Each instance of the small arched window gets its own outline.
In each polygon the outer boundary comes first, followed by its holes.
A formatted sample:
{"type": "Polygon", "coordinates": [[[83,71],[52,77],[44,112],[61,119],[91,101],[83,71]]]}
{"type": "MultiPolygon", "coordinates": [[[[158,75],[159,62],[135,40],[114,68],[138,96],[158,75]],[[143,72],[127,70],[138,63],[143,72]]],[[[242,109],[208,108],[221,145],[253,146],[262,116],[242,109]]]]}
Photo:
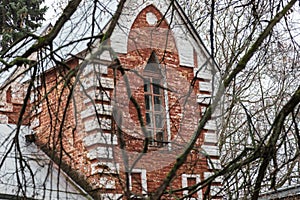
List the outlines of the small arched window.
{"type": "Polygon", "coordinates": [[[144,79],[144,89],[145,105],[145,109],[146,127],[148,132],[148,136],[150,139],[150,144],[155,145],[160,147],[164,146],[165,142],[165,113],[164,104],[163,77],[161,72],[160,67],[156,54],[152,52],[147,64],[145,68],[143,73],[144,79]]]}

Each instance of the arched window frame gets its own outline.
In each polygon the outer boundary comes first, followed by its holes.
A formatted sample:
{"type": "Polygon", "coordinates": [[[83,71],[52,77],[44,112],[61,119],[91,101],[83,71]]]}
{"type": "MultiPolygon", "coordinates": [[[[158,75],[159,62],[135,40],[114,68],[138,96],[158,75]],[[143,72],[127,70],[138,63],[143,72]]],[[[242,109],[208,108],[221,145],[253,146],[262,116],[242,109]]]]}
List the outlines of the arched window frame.
{"type": "Polygon", "coordinates": [[[163,82],[163,78],[160,67],[157,57],[153,51],[143,72],[144,82],[144,90],[145,108],[146,128],[148,132],[148,138],[150,138],[150,145],[161,147],[165,145],[167,139],[166,135],[165,114],[164,97],[163,82]]]}

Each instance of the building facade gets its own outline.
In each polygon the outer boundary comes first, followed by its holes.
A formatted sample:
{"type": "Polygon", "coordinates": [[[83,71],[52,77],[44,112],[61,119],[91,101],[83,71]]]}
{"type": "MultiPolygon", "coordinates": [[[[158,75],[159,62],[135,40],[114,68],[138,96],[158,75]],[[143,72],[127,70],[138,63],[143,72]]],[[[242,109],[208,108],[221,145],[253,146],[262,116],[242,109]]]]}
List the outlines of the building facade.
{"type": "MultiPolygon", "coordinates": [[[[210,102],[213,95],[213,77],[215,66],[201,40],[177,2],[173,4],[168,1],[127,1],[110,38],[105,42],[94,41],[91,46],[82,48],[65,59],[64,65],[56,63],[39,75],[32,91],[30,107],[24,116],[24,124],[29,124],[34,132],[36,144],[54,160],[63,171],[95,199],[138,199],[151,196],[159,187],[170,171],[176,167],[175,162],[188,146],[200,120],[210,102]]],[[[211,199],[220,199],[222,195],[218,193],[221,186],[221,179],[215,179],[211,184],[201,188],[200,183],[220,169],[217,128],[213,117],[205,126],[185,162],[176,172],[175,177],[161,199],[173,199],[182,198],[188,194],[189,198],[202,199],[205,195],[211,199]]],[[[17,121],[16,108],[21,105],[24,95],[9,89],[4,99],[6,110],[2,110],[1,115],[2,123],[13,123],[17,121]],[[21,99],[19,104],[14,104],[14,97],[17,101],[17,93],[21,99]]],[[[67,39],[68,34],[60,35],[61,40],[67,39]]]]}

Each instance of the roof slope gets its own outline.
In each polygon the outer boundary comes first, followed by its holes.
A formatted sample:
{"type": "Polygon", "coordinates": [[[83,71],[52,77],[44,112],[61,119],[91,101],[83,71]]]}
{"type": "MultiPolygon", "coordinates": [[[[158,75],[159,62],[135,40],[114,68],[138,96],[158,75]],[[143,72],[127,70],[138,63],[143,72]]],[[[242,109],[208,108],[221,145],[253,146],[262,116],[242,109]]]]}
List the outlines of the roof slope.
{"type": "MultiPolygon", "coordinates": [[[[71,17],[64,25],[59,33],[53,42],[52,53],[54,50],[54,58],[60,61],[66,60],[89,48],[89,45],[95,43],[95,37],[101,33],[103,33],[105,28],[109,23],[117,8],[118,2],[117,0],[107,0],[97,1],[83,0],[75,12],[71,17]]],[[[197,44],[201,48],[208,59],[211,58],[209,51],[205,46],[196,30],[181,7],[179,3],[175,0],[173,6],[185,26],[193,39],[197,44]]],[[[11,49],[8,53],[7,61],[11,61],[14,57],[23,53],[36,41],[30,36],[19,43],[15,48],[11,49]]],[[[44,70],[50,69],[56,65],[53,61],[51,61],[47,55],[50,50],[45,50],[43,66],[44,70]]],[[[162,0],[156,1],[151,0],[145,1],[147,4],[168,5],[172,2],[169,0],[162,0]]],[[[39,29],[35,34],[40,35],[44,33],[46,27],[52,26],[48,23],[39,29]]],[[[138,4],[134,1],[128,1],[127,4],[138,4]]],[[[166,11],[171,12],[168,8],[166,11]]],[[[122,21],[119,26],[122,26],[122,21]]],[[[167,17],[170,14],[166,14],[167,17]]],[[[126,15],[130,13],[125,13],[126,15]]]]}
{"type": "Polygon", "coordinates": [[[34,143],[29,143],[25,141],[25,136],[32,133],[28,127],[22,125],[19,137],[20,153],[18,151],[15,144],[13,145],[16,132],[16,125],[0,124],[0,156],[2,165],[0,169],[0,199],[11,199],[26,196],[27,198],[38,199],[88,199],[87,195],[83,193],[81,189],[74,184],[62,171],[58,170],[58,168],[43,152],[36,147],[34,143]],[[8,154],[9,148],[11,150],[8,154]]]}

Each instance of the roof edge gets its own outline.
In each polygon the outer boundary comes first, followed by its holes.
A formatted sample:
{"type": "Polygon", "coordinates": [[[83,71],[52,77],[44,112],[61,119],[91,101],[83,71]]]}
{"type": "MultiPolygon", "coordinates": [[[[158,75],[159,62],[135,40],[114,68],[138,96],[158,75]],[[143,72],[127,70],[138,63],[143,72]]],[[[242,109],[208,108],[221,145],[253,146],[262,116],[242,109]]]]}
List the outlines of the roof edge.
{"type": "Polygon", "coordinates": [[[186,26],[193,38],[197,43],[197,44],[201,44],[202,48],[204,48],[205,53],[207,53],[208,57],[211,59],[218,70],[220,73],[220,68],[216,61],[207,48],[204,43],[194,26],[191,22],[181,6],[178,2],[177,0],[173,0],[173,3],[174,7],[177,11],[179,15],[185,24],[186,26]]]}
{"type": "Polygon", "coordinates": [[[56,170],[61,170],[62,173],[69,179],[70,183],[72,183],[82,194],[83,195],[90,199],[95,198],[99,198],[99,194],[93,190],[92,185],[88,182],[86,177],[75,170],[71,168],[71,166],[64,162],[61,158],[57,156],[55,151],[51,149],[44,145],[38,144],[40,143],[35,143],[49,158],[49,159],[53,161],[58,169],[56,170]]]}

